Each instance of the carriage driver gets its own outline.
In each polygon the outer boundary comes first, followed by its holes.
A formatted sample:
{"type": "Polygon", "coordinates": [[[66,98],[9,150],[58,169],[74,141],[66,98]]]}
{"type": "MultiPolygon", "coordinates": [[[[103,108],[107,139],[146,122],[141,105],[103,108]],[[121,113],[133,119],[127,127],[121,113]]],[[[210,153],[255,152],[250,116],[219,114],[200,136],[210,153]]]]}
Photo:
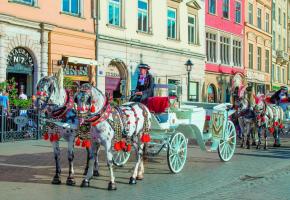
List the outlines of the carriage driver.
{"type": "Polygon", "coordinates": [[[150,66],[149,66],[146,64],[139,64],[138,69],[139,67],[140,73],[141,74],[139,74],[136,88],[135,93],[131,98],[130,101],[137,102],[141,102],[146,104],[148,98],[153,96],[154,94],[153,85],[154,87],[154,80],[151,74],[149,74],[150,66]]]}
{"type": "Polygon", "coordinates": [[[279,105],[280,104],[282,99],[285,97],[288,99],[289,102],[288,93],[288,87],[286,86],[281,86],[280,90],[279,90],[272,95],[270,99],[270,101],[274,104],[275,104],[279,105]]]}

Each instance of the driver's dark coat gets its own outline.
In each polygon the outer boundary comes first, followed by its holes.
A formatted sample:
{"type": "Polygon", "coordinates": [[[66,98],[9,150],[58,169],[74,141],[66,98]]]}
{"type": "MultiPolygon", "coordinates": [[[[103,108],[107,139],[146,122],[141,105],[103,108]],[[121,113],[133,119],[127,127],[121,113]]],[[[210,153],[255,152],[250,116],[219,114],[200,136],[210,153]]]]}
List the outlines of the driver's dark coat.
{"type": "Polygon", "coordinates": [[[133,96],[131,100],[131,101],[146,102],[146,100],[154,95],[154,79],[152,75],[150,74],[149,74],[145,77],[144,84],[145,85],[141,85],[140,81],[139,83],[140,75],[138,76],[136,89],[135,92],[142,92],[142,96],[140,97],[136,95],[133,96]]]}

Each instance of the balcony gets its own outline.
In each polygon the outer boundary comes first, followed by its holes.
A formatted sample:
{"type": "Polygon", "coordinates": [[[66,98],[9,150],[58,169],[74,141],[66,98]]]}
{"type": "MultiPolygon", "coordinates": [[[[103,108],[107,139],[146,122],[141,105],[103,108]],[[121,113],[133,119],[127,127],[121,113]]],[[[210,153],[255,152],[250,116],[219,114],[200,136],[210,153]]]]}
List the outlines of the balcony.
{"type": "Polygon", "coordinates": [[[276,51],[277,59],[276,57],[277,63],[278,63],[282,65],[284,65],[288,63],[289,59],[289,54],[286,52],[282,50],[278,50],[276,51]]]}

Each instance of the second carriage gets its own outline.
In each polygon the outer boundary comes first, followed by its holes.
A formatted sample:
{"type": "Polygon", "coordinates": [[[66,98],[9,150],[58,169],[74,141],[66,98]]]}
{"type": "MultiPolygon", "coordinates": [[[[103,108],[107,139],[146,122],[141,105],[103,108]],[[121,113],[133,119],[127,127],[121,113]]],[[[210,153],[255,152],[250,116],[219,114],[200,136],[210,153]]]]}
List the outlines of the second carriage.
{"type": "MultiPolygon", "coordinates": [[[[154,156],[163,151],[167,151],[167,161],[169,169],[174,173],[179,173],[183,168],[186,162],[188,151],[188,139],[195,139],[201,150],[208,151],[217,151],[219,156],[222,161],[229,161],[234,154],[236,145],[236,130],[233,123],[228,119],[235,111],[230,110],[231,106],[230,104],[220,104],[214,107],[211,107],[211,114],[207,116],[205,108],[189,105],[181,104],[180,99],[180,90],[179,86],[171,84],[155,84],[154,89],[155,96],[148,99],[147,105],[152,115],[152,125],[150,133],[151,140],[147,145],[146,151],[149,156],[154,156]],[[209,121],[208,129],[204,130],[206,119],[209,121]],[[207,141],[211,142],[210,149],[205,145],[207,141]]],[[[130,152],[120,151],[118,152],[114,152],[114,164],[118,166],[124,165],[130,159],[130,152]]]]}

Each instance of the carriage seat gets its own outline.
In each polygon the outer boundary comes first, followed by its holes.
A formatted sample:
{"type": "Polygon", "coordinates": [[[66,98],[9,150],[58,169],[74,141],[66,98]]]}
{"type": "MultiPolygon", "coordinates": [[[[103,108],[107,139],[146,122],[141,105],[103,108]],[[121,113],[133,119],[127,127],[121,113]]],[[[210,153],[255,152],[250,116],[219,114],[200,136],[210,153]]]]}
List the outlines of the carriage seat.
{"type": "Polygon", "coordinates": [[[149,97],[147,102],[147,106],[150,112],[158,114],[163,113],[164,113],[169,106],[169,101],[168,97],[162,97],[156,96],[158,97],[149,97]]]}

